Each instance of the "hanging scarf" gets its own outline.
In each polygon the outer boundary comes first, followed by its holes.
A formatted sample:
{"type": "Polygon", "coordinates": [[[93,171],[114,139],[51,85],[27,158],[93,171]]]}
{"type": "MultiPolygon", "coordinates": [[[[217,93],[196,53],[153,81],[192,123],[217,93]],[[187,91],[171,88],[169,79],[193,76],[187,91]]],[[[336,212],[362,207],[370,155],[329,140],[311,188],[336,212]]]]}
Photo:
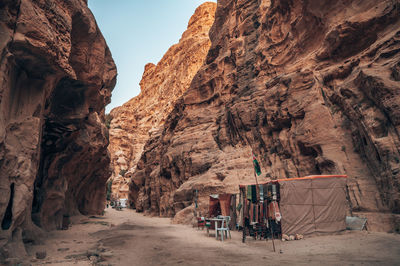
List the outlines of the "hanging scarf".
{"type": "Polygon", "coordinates": [[[268,207],[268,217],[278,222],[281,220],[281,216],[278,203],[275,201],[271,201],[268,207]]]}
{"type": "Polygon", "coordinates": [[[248,186],[247,187],[247,199],[250,201],[252,201],[252,192],[251,185],[250,185],[248,186]]]}
{"type": "Polygon", "coordinates": [[[264,200],[264,191],[263,187],[264,189],[263,185],[259,185],[260,195],[260,203],[262,204],[264,200]]]}
{"type": "Polygon", "coordinates": [[[251,199],[252,203],[257,203],[257,194],[256,185],[251,185],[251,199]]]}

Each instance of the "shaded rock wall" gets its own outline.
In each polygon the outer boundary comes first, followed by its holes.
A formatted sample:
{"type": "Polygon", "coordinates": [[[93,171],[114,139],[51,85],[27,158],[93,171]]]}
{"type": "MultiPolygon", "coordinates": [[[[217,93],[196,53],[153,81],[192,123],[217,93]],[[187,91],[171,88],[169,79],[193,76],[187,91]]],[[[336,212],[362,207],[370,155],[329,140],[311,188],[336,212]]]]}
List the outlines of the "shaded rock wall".
{"type": "MultiPolygon", "coordinates": [[[[130,179],[143,150],[143,147],[150,135],[156,135],[160,133],[159,129],[164,123],[167,116],[172,110],[175,102],[187,89],[198,70],[203,64],[208,51],[211,44],[208,35],[209,30],[213,24],[216,4],[211,2],[206,2],[197,8],[188,23],[188,27],[177,44],[171,46],[157,65],[150,63],[145,66],[142,79],[140,83],[141,91],[139,95],[133,98],[123,105],[112,110],[110,114],[112,118],[110,126],[110,144],[109,149],[111,156],[111,166],[113,170],[112,178],[119,179],[118,175],[128,171],[128,173],[124,176],[130,179]]],[[[135,182],[131,184],[135,187],[135,182]]],[[[117,186],[114,187],[118,190],[117,186]]]]}
{"type": "Polygon", "coordinates": [[[146,210],[161,215],[174,216],[182,222],[192,205],[194,189],[200,189],[201,211],[207,210],[207,198],[210,193],[227,192],[236,193],[240,182],[254,182],[251,154],[252,149],[260,161],[263,172],[261,179],[298,177],[313,174],[348,174],[349,212],[368,217],[370,230],[389,230],[394,227],[400,204],[400,138],[400,94],[399,71],[400,58],[399,3],[395,1],[271,1],[219,0],[215,20],[210,32],[211,47],[204,64],[194,78],[190,88],[177,102],[161,135],[148,140],[133,179],[142,180],[136,201],[140,210],[146,210]]]}
{"type": "Polygon", "coordinates": [[[104,107],[110,100],[111,92],[116,82],[116,69],[109,50],[85,1],[80,0],[64,1],[37,1],[25,0],[11,1],[7,0],[0,3],[0,177],[0,217],[2,224],[0,232],[0,257],[8,257],[16,253],[20,258],[24,251],[13,246],[22,244],[21,238],[27,243],[35,241],[38,228],[50,229],[61,228],[63,217],[80,213],[98,213],[103,210],[105,199],[105,182],[109,175],[107,150],[107,130],[104,124],[104,107]]]}

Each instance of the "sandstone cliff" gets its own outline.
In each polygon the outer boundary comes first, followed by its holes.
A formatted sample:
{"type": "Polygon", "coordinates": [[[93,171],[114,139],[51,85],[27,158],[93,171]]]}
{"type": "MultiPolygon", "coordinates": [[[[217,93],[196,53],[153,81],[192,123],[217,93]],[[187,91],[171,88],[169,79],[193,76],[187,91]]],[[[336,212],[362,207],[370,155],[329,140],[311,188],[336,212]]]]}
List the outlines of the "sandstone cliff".
{"type": "MultiPolygon", "coordinates": [[[[129,170],[126,177],[130,177],[135,168],[143,150],[144,145],[148,139],[150,134],[158,134],[158,130],[163,124],[167,116],[172,110],[175,102],[187,89],[198,70],[203,64],[211,43],[208,36],[209,29],[213,23],[216,6],[216,4],[211,2],[207,2],[198,7],[188,23],[188,28],[183,34],[179,42],[171,47],[169,49],[157,65],[149,63],[145,67],[142,79],[140,83],[141,91],[137,97],[133,98],[123,105],[112,110],[110,114],[112,118],[110,126],[110,144],[109,148],[113,173],[111,178],[115,178],[129,170]]],[[[115,186],[115,195],[119,189],[115,186]]]]}
{"type": "Polygon", "coordinates": [[[110,200],[127,199],[129,198],[129,187],[131,182],[130,178],[126,178],[120,175],[119,175],[110,180],[107,182],[111,182],[111,191],[110,200]]]}
{"type": "MultiPolygon", "coordinates": [[[[317,174],[348,174],[349,212],[369,218],[368,226],[374,230],[391,230],[400,212],[400,107],[400,24],[399,3],[395,1],[286,1],[247,1],[219,0],[215,20],[210,32],[211,46],[206,61],[194,78],[190,87],[177,102],[174,109],[167,119],[162,134],[149,139],[133,177],[138,183],[136,202],[138,210],[147,210],[160,215],[174,216],[180,221],[190,212],[194,189],[199,189],[201,202],[205,202],[209,193],[238,192],[238,183],[254,181],[251,157],[252,149],[261,162],[264,178],[286,178],[317,174]]],[[[200,209],[206,209],[206,204],[201,204],[200,209]]]]}
{"type": "Polygon", "coordinates": [[[104,124],[104,107],[110,100],[110,96],[116,80],[116,69],[109,50],[85,1],[81,0],[57,1],[6,0],[0,2],[0,180],[0,217],[1,221],[0,242],[0,258],[16,256],[21,257],[25,253],[21,243],[31,243],[37,241],[36,234],[42,229],[53,229],[62,227],[63,218],[79,213],[88,214],[100,213],[104,209],[105,195],[105,183],[109,175],[107,149],[107,130],[104,124]]]}

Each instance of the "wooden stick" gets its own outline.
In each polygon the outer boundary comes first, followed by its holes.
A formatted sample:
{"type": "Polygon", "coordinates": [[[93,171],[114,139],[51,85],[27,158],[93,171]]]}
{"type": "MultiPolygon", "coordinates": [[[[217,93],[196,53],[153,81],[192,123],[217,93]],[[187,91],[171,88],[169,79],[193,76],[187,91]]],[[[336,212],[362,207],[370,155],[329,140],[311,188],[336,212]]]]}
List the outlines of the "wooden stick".
{"type": "MultiPolygon", "coordinates": [[[[258,184],[257,175],[255,171],[255,168],[254,171],[253,170],[255,178],[257,187],[258,187],[258,184]]],[[[254,167],[254,166],[253,165],[253,167],[254,167]]]]}
{"type": "MultiPolygon", "coordinates": [[[[272,224],[270,224],[270,230],[272,238],[273,249],[275,253],[276,252],[274,242],[274,237],[272,228],[272,224]]],[[[270,219],[269,221],[271,221],[270,219]]]]}

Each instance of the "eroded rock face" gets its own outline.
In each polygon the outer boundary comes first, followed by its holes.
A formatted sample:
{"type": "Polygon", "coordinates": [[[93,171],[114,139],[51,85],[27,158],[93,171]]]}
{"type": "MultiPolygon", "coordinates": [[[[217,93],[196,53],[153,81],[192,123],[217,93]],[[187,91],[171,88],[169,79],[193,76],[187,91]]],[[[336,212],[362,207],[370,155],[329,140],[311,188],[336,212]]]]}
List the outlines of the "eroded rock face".
{"type": "Polygon", "coordinates": [[[21,257],[24,251],[12,245],[22,245],[22,237],[25,242],[35,241],[38,228],[49,229],[62,228],[63,217],[81,213],[98,213],[103,210],[105,199],[105,183],[109,174],[107,150],[107,129],[104,124],[104,107],[110,100],[110,96],[116,80],[116,69],[109,50],[85,1],[81,0],[55,1],[6,0],[0,2],[0,192],[0,217],[2,225],[0,233],[0,257],[16,256],[21,257]]]}
{"type": "MultiPolygon", "coordinates": [[[[178,102],[167,120],[162,135],[149,139],[133,177],[140,188],[136,200],[138,210],[147,210],[160,215],[175,216],[182,220],[193,202],[193,189],[200,190],[200,200],[204,203],[210,193],[238,192],[238,183],[254,181],[251,150],[257,155],[263,170],[262,178],[286,178],[317,174],[348,174],[349,212],[370,218],[369,227],[373,230],[390,230],[400,210],[400,138],[400,88],[399,75],[400,57],[399,4],[392,1],[244,1],[219,0],[214,24],[210,32],[212,44],[205,63],[194,78],[190,88],[178,102]]],[[[206,211],[207,204],[201,204],[200,210],[206,211]]]]}
{"type": "MultiPolygon", "coordinates": [[[[206,2],[197,8],[194,14],[189,21],[187,30],[183,34],[179,42],[171,47],[169,49],[157,65],[149,63],[145,67],[142,79],[140,83],[141,90],[140,94],[123,105],[112,110],[110,114],[112,118],[110,126],[110,144],[109,149],[111,156],[111,162],[113,173],[111,178],[117,180],[120,174],[130,177],[136,166],[142,152],[144,146],[150,135],[160,135],[159,129],[164,123],[166,118],[173,108],[175,102],[187,89],[198,70],[203,64],[208,51],[211,44],[208,36],[209,30],[213,24],[216,4],[211,2],[206,2]]],[[[135,187],[135,182],[131,184],[135,187]]]]}
{"type": "MultiPolygon", "coordinates": [[[[113,178],[111,188],[111,200],[122,199],[128,199],[129,197],[129,187],[131,180],[130,178],[125,178],[120,175],[118,176],[113,178]]],[[[109,182],[112,180],[108,181],[109,182]]]]}

